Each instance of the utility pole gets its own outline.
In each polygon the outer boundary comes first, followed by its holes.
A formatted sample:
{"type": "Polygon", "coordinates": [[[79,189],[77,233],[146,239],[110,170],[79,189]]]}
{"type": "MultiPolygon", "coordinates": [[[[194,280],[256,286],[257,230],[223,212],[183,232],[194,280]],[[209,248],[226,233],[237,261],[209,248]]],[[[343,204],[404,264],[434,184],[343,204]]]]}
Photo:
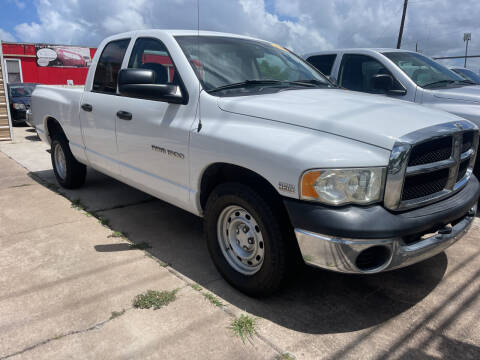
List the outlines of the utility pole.
{"type": "Polygon", "coordinates": [[[418,40],[416,43],[415,52],[418,52],[418,40]]]}
{"type": "Polygon", "coordinates": [[[397,45],[397,49],[400,49],[401,47],[402,38],[403,34],[404,25],[406,14],[408,0],[404,0],[403,11],[400,28],[398,38],[397,45]]]}
{"type": "Polygon", "coordinates": [[[466,68],[467,62],[468,46],[468,42],[471,41],[471,33],[464,33],[464,42],[466,42],[465,57],[464,64],[464,68],[466,68]]]}

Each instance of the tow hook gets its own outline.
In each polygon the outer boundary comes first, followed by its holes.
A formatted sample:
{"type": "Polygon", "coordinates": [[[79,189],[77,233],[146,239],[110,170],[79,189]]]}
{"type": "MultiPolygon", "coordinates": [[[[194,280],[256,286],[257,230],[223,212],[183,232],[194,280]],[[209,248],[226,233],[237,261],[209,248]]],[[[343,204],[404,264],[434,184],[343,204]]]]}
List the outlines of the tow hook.
{"type": "Polygon", "coordinates": [[[446,235],[451,234],[452,230],[452,227],[450,226],[446,226],[444,227],[439,230],[438,231],[439,234],[446,235]]]}

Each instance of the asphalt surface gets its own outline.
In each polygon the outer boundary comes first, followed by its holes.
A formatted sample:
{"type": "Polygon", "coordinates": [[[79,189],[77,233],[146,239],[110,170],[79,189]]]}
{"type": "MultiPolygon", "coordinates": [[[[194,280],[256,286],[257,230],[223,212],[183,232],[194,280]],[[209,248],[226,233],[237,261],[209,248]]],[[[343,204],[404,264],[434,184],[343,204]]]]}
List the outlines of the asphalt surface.
{"type": "Polygon", "coordinates": [[[89,169],[86,185],[80,190],[66,191],[56,186],[47,146],[38,141],[32,128],[15,128],[15,143],[0,143],[0,325],[0,358],[145,358],[274,359],[287,352],[297,359],[480,359],[480,232],[480,222],[477,218],[468,234],[444,253],[408,268],[369,276],[344,275],[307,267],[293,278],[280,293],[266,299],[252,299],[231,288],[216,271],[208,255],[203,238],[201,219],[89,169]],[[140,310],[132,307],[132,298],[148,289],[159,290],[178,289],[177,300],[158,310],[140,310]],[[244,344],[228,327],[240,313],[257,318],[257,334],[244,344]],[[219,307],[206,300],[204,293],[213,295],[225,305],[219,307]],[[144,250],[132,249],[128,241],[138,244],[147,243],[150,247],[144,250]],[[72,199],[86,208],[87,212],[71,206],[72,199]],[[125,233],[129,240],[112,236],[114,231],[125,233]],[[201,292],[192,288],[196,283],[201,287],[201,292]],[[104,219],[102,225],[94,216],[104,219]],[[124,311],[119,317],[111,314],[124,311]]]}

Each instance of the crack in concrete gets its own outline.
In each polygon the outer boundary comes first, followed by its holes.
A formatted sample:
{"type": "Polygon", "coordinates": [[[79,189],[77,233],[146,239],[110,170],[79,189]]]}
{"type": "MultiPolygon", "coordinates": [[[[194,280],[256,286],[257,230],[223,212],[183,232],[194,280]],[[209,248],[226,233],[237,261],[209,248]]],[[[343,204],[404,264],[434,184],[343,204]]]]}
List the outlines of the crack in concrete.
{"type": "Polygon", "coordinates": [[[111,316],[107,319],[93,325],[85,329],[75,330],[70,331],[65,333],[42,341],[18,351],[11,354],[5,355],[7,356],[0,357],[0,360],[4,360],[24,353],[32,350],[40,346],[44,345],[53,341],[62,339],[69,336],[85,333],[94,330],[99,329],[109,322],[122,316],[128,311],[133,308],[129,308],[125,310],[121,315],[113,317],[111,316]]]}
{"type": "Polygon", "coordinates": [[[86,210],[90,211],[88,212],[97,213],[104,212],[108,211],[113,210],[124,208],[132,206],[139,205],[151,202],[158,200],[159,199],[153,198],[152,198],[150,199],[141,200],[141,201],[129,204],[123,204],[111,207],[111,208],[89,210],[87,207],[86,210]]]}
{"type": "Polygon", "coordinates": [[[47,229],[66,224],[71,224],[86,221],[83,219],[79,219],[81,220],[66,221],[49,225],[43,226],[28,230],[5,235],[0,235],[0,239],[9,237],[13,236],[26,234],[40,230],[47,229]]]}

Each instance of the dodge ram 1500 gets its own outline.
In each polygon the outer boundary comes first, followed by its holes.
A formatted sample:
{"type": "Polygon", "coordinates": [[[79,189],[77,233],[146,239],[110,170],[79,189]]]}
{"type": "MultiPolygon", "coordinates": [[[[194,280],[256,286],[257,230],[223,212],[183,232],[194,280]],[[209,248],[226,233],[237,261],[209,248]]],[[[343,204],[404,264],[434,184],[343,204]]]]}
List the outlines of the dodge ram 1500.
{"type": "Polygon", "coordinates": [[[40,137],[51,145],[51,157],[56,178],[65,188],[78,188],[84,183],[87,165],[203,218],[207,245],[214,263],[226,280],[239,289],[253,296],[266,295],[276,290],[299,261],[331,270],[350,273],[374,273],[402,267],[425,259],[442,251],[464,235],[474,219],[480,186],[472,171],[477,152],[478,130],[474,124],[448,113],[393,99],[339,89],[317,70],[290,51],[276,44],[243,36],[211,32],[142,30],[109,37],[101,43],[90,68],[84,91],[37,86],[32,99],[32,118],[40,137]]]}

